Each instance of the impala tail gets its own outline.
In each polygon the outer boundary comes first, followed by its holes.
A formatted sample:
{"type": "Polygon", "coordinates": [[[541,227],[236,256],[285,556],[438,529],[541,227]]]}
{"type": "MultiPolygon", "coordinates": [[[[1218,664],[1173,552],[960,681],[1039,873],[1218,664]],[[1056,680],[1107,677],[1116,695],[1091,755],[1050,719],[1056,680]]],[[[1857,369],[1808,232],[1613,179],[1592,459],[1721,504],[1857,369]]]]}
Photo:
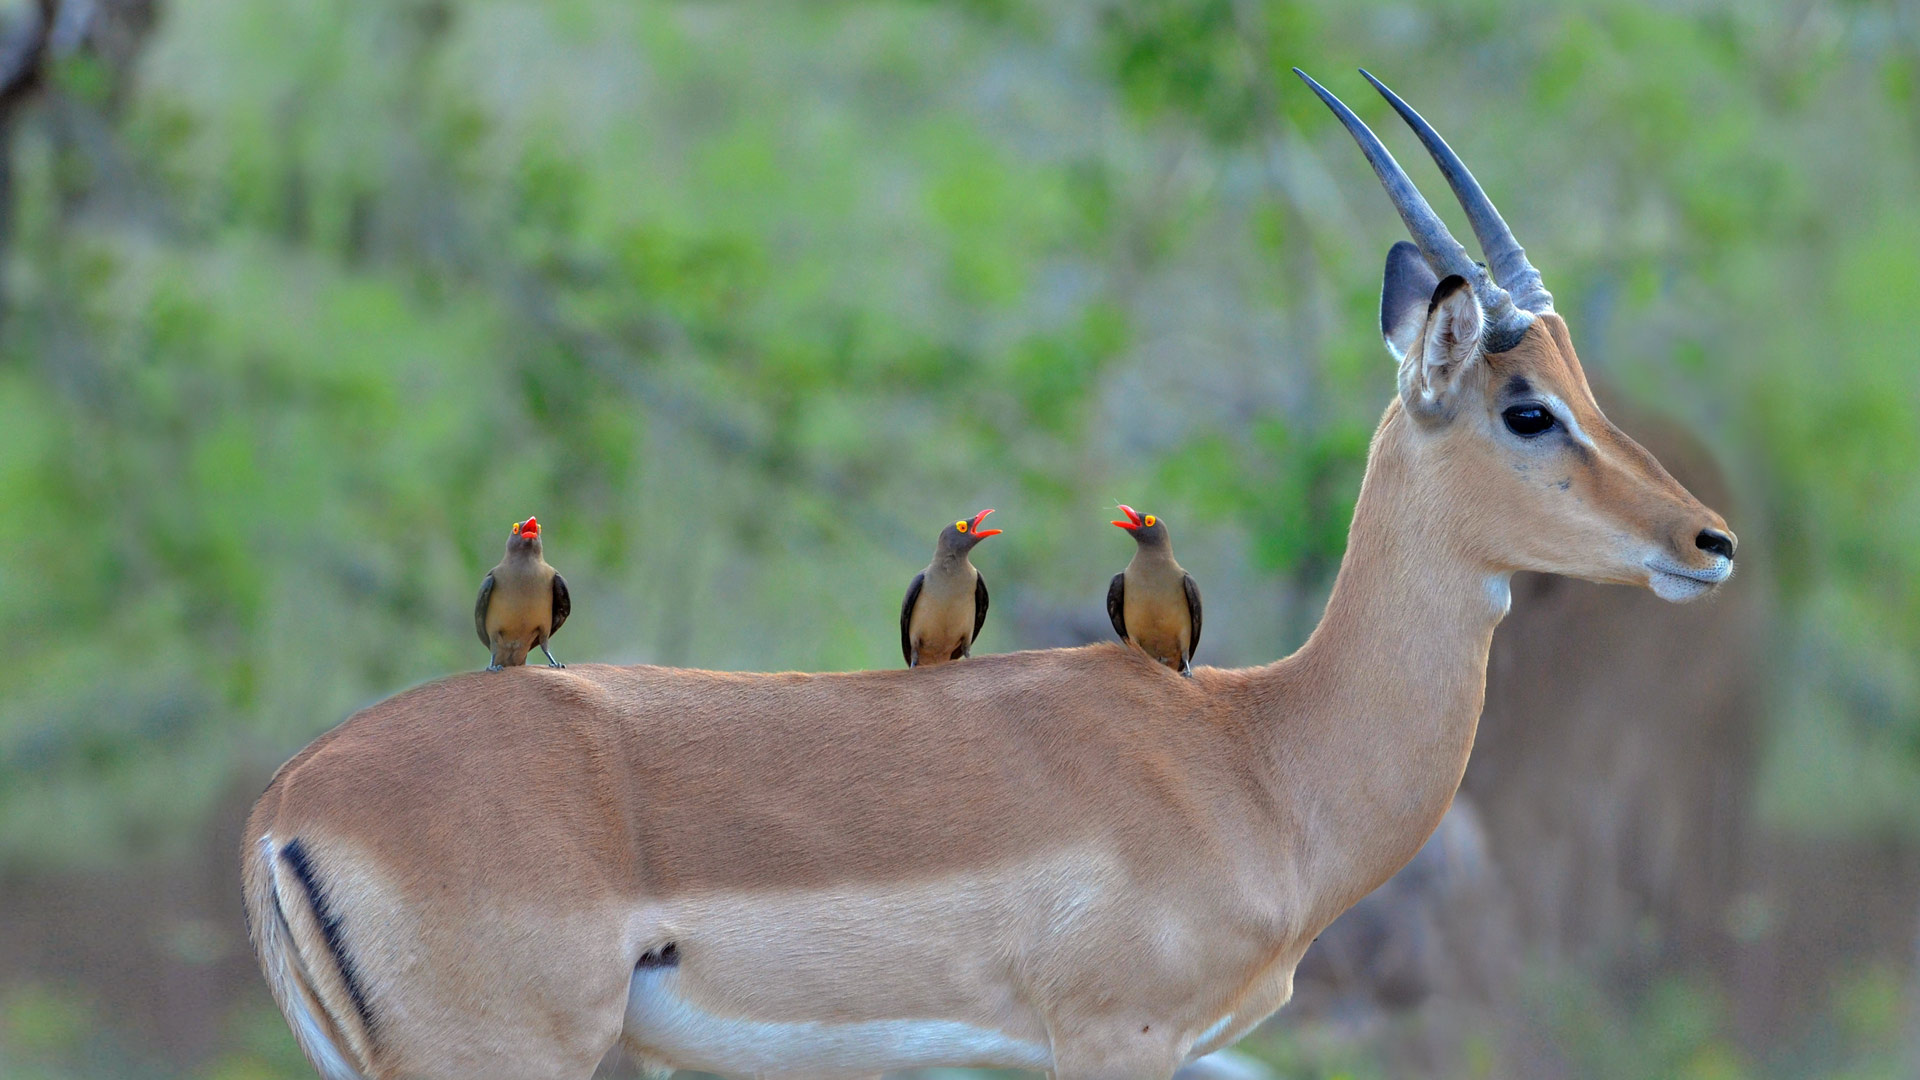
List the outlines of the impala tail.
{"type": "Polygon", "coordinates": [[[244,860],[245,902],[254,946],[274,998],[289,1021],[306,1057],[325,1080],[368,1080],[368,1061],[372,1042],[371,1013],[309,850],[298,838],[281,845],[270,835],[259,838],[256,850],[244,860]]]}

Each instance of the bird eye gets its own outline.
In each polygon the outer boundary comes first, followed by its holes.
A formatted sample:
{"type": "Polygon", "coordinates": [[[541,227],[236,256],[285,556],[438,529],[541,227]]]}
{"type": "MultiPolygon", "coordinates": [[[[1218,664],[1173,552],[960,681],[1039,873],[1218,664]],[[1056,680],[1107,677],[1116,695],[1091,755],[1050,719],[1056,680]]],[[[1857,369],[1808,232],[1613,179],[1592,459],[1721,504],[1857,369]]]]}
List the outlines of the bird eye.
{"type": "Polygon", "coordinates": [[[1147,527],[1151,527],[1156,524],[1156,519],[1154,515],[1149,514],[1144,516],[1144,525],[1147,527]]]}
{"type": "Polygon", "coordinates": [[[1551,430],[1555,425],[1553,414],[1540,404],[1521,404],[1508,407],[1503,413],[1503,419],[1508,429],[1515,434],[1524,438],[1532,438],[1551,430]]]}
{"type": "Polygon", "coordinates": [[[968,531],[969,523],[965,520],[961,520],[956,522],[955,526],[958,532],[964,533],[968,531]]]}

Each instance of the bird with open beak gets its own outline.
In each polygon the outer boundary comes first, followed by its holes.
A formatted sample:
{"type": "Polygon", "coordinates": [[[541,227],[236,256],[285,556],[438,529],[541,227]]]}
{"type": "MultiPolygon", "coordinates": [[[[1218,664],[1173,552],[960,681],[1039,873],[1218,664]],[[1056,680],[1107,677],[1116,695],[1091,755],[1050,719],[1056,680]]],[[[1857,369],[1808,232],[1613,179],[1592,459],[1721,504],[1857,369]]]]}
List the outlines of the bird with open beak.
{"type": "Polygon", "coordinates": [[[1175,561],[1166,524],[1151,514],[1142,515],[1123,503],[1118,508],[1126,517],[1111,524],[1129,531],[1136,543],[1136,551],[1126,568],[1111,579],[1106,608],[1117,635],[1162,663],[1191,678],[1191,659],[1200,639],[1202,623],[1201,595],[1193,578],[1175,561]]]}
{"type": "Polygon", "coordinates": [[[487,574],[480,587],[474,613],[475,627],[482,642],[492,651],[488,671],[523,665],[530,651],[537,647],[546,655],[549,667],[564,667],[552,654],[547,643],[570,615],[570,595],[564,579],[543,558],[539,522],[531,516],[526,521],[513,524],[503,559],[487,574]]]}
{"type": "Polygon", "coordinates": [[[1002,530],[981,528],[981,522],[994,510],[986,508],[970,519],[955,520],[940,532],[932,562],[912,580],[902,605],[900,621],[902,650],[908,668],[936,664],[966,657],[986,618],[989,602],[985,579],[971,563],[968,554],[983,539],[1000,534],[1002,530]]]}

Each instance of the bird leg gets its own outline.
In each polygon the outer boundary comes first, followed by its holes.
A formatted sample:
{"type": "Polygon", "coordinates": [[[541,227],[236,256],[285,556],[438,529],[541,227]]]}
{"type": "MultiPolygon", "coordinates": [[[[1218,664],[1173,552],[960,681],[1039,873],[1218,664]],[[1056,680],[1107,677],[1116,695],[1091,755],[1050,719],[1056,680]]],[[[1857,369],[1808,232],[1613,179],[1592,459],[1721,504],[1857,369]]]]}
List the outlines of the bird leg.
{"type": "Polygon", "coordinates": [[[563,668],[566,666],[557,660],[550,651],[546,643],[542,641],[540,648],[547,658],[549,668],[563,668]]]}
{"type": "Polygon", "coordinates": [[[484,670],[490,672],[497,672],[503,670],[503,666],[496,660],[488,665],[484,670]]]}

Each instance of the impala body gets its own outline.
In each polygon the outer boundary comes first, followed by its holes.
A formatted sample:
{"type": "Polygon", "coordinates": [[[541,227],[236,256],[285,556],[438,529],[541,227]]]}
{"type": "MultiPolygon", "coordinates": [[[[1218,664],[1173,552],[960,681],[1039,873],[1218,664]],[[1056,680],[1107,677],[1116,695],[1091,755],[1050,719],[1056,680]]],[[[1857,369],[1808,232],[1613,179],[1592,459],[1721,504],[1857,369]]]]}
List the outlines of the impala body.
{"type": "Polygon", "coordinates": [[[1364,147],[1417,240],[1388,257],[1381,327],[1401,374],[1370,451],[1347,551],[1322,623],[1298,653],[1260,668],[1177,673],[1122,645],[1017,653],[916,671],[761,675],[593,665],[458,676],[404,693],[358,714],[284,765],[254,809],[241,851],[250,924],[269,984],[310,1059],[327,1078],[585,1078],[616,1042],[652,1065],[766,1076],[848,1075],[944,1064],[1045,1070],[1060,1078],[1168,1077],[1185,1062],[1234,1040],[1288,999],[1295,965],[1317,931],[1408,861],[1446,811],[1465,767],[1483,697],[1488,648],[1515,570],[1554,571],[1690,599],[1727,578],[1734,545],[1724,526],[1600,413],[1549,297],[1477,190],[1450,171],[1494,272],[1476,268],[1366,128],[1321,90],[1364,147]]]}

